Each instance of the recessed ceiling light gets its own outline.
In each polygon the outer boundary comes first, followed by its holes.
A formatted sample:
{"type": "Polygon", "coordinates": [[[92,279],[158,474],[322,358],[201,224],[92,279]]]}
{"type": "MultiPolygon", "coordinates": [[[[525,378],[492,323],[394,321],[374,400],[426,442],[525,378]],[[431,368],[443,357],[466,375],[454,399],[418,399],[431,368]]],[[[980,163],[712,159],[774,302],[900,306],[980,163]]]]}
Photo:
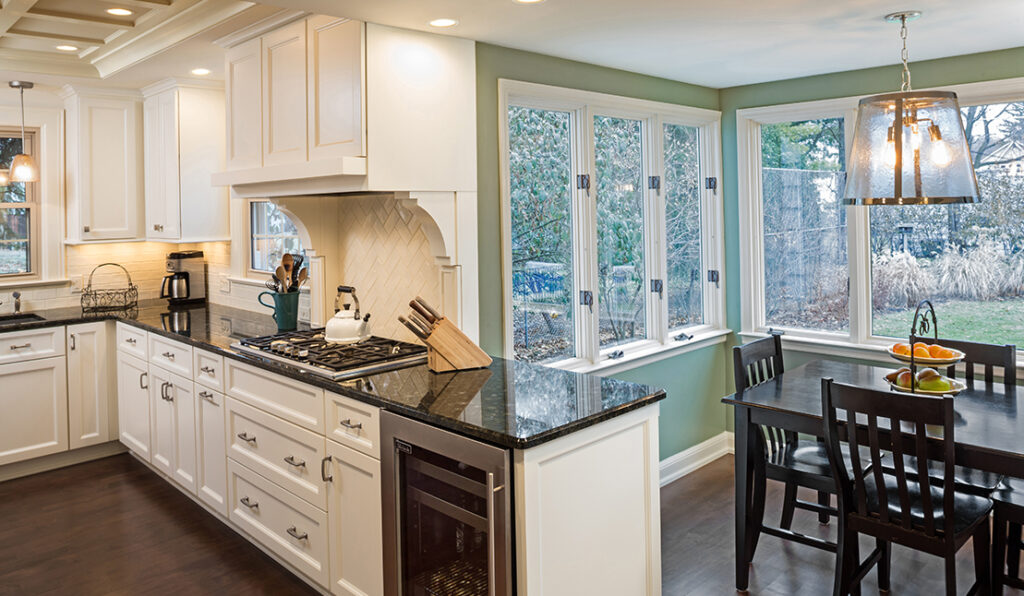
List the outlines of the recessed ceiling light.
{"type": "Polygon", "coordinates": [[[199,76],[204,76],[209,75],[211,71],[206,68],[196,68],[191,70],[191,74],[199,76]]]}
{"type": "Polygon", "coordinates": [[[450,18],[440,18],[432,20],[428,23],[433,27],[444,28],[451,27],[456,25],[460,22],[458,20],[450,18]]]}
{"type": "Polygon", "coordinates": [[[72,52],[80,50],[77,46],[70,45],[57,45],[56,48],[57,50],[67,52],[72,52]]]}
{"type": "Polygon", "coordinates": [[[112,15],[119,16],[129,16],[133,14],[133,11],[123,8],[111,8],[106,10],[107,13],[112,15]]]}

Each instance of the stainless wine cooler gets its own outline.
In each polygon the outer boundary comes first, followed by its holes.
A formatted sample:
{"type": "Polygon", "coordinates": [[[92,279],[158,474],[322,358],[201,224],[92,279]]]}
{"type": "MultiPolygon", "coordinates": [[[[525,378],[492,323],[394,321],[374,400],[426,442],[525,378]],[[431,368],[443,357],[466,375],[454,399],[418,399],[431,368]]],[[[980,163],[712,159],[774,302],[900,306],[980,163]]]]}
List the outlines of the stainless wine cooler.
{"type": "Polygon", "coordinates": [[[509,450],[488,445],[387,412],[381,412],[382,472],[385,596],[512,596],[510,482],[509,450]]]}

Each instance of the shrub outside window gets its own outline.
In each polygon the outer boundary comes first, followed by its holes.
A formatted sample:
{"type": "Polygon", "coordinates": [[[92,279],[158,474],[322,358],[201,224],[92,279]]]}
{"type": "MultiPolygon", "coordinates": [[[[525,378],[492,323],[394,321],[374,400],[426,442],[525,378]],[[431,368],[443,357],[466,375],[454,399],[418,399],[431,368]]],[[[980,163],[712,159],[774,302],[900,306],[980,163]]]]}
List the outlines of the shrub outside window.
{"type": "MultiPolygon", "coordinates": [[[[0,186],[0,278],[35,276],[38,272],[38,214],[37,183],[17,183],[11,182],[4,186],[0,186]]],[[[0,170],[9,171],[12,159],[15,155],[23,152],[21,133],[12,129],[0,129],[0,170]]],[[[26,132],[25,152],[34,156],[35,136],[34,132],[26,132]]]]}

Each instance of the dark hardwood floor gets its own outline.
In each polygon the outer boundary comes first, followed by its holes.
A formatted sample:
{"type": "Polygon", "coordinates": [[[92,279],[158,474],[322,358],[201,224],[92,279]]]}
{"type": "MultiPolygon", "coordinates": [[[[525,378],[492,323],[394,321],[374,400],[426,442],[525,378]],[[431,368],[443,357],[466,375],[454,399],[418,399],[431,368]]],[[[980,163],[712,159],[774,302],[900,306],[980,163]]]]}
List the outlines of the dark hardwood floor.
{"type": "Polygon", "coordinates": [[[313,594],[317,593],[143,465],[125,454],[0,484],[0,595],[73,594],[77,595],[210,594],[313,594]]]}
{"type": "MultiPolygon", "coordinates": [[[[726,456],[661,489],[663,592],[666,596],[734,594],[733,458],[726,456]]],[[[759,541],[750,578],[749,593],[753,595],[831,595],[835,555],[762,534],[759,541]]],[[[892,594],[903,596],[945,594],[942,559],[894,545],[892,563],[892,594]]],[[[794,529],[806,534],[834,539],[835,523],[820,527],[815,514],[798,510],[794,519],[794,529]]],[[[974,581],[972,546],[967,545],[957,555],[957,592],[963,595],[974,581]]],[[[765,517],[775,524],[781,511],[782,484],[769,481],[765,517]]],[[[873,569],[862,585],[864,595],[877,593],[877,575],[873,569]]],[[[869,541],[862,538],[861,555],[870,552],[869,541]]],[[[801,492],[802,499],[814,500],[814,494],[801,492]]],[[[1022,593],[1008,588],[1004,594],[1017,595],[1022,593]]]]}

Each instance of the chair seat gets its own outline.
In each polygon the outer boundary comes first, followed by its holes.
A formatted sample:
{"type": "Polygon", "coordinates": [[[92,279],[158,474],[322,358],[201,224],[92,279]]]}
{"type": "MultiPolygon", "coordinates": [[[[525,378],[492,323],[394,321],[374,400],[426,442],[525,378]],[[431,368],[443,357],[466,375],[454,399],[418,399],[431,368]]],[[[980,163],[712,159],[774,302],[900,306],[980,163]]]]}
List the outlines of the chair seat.
{"type": "MultiPolygon", "coordinates": [[[[993,491],[999,486],[1003,476],[989,472],[961,466],[954,466],[954,485],[957,490],[982,495],[987,495],[993,491]]],[[[929,477],[943,483],[944,472],[941,462],[929,461],[929,477]]],[[[908,476],[916,476],[917,461],[915,457],[905,456],[905,469],[908,476]]]]}
{"type": "MultiPolygon", "coordinates": [[[[768,458],[768,464],[789,469],[802,473],[828,477],[832,476],[830,464],[824,443],[813,440],[800,440],[790,444],[784,449],[772,454],[768,458]]],[[[844,461],[848,461],[849,453],[849,446],[844,443],[841,448],[843,455],[844,461]]],[[[866,467],[870,464],[869,457],[863,449],[861,453],[862,461],[866,467]]]]}
{"type": "MultiPolygon", "coordinates": [[[[955,492],[954,497],[954,532],[958,535],[964,531],[974,527],[979,521],[987,517],[993,506],[993,500],[979,495],[955,492]]],[[[925,529],[924,509],[920,484],[908,479],[907,487],[910,504],[911,525],[918,529],[925,529]]],[[[890,519],[902,521],[900,515],[901,511],[897,481],[894,475],[884,474],[885,491],[890,519]]],[[[945,491],[941,486],[930,485],[931,502],[936,530],[941,533],[944,529],[945,519],[942,505],[945,491]]],[[[864,480],[867,496],[867,505],[870,512],[878,514],[880,510],[875,474],[868,474],[864,480]]]]}

